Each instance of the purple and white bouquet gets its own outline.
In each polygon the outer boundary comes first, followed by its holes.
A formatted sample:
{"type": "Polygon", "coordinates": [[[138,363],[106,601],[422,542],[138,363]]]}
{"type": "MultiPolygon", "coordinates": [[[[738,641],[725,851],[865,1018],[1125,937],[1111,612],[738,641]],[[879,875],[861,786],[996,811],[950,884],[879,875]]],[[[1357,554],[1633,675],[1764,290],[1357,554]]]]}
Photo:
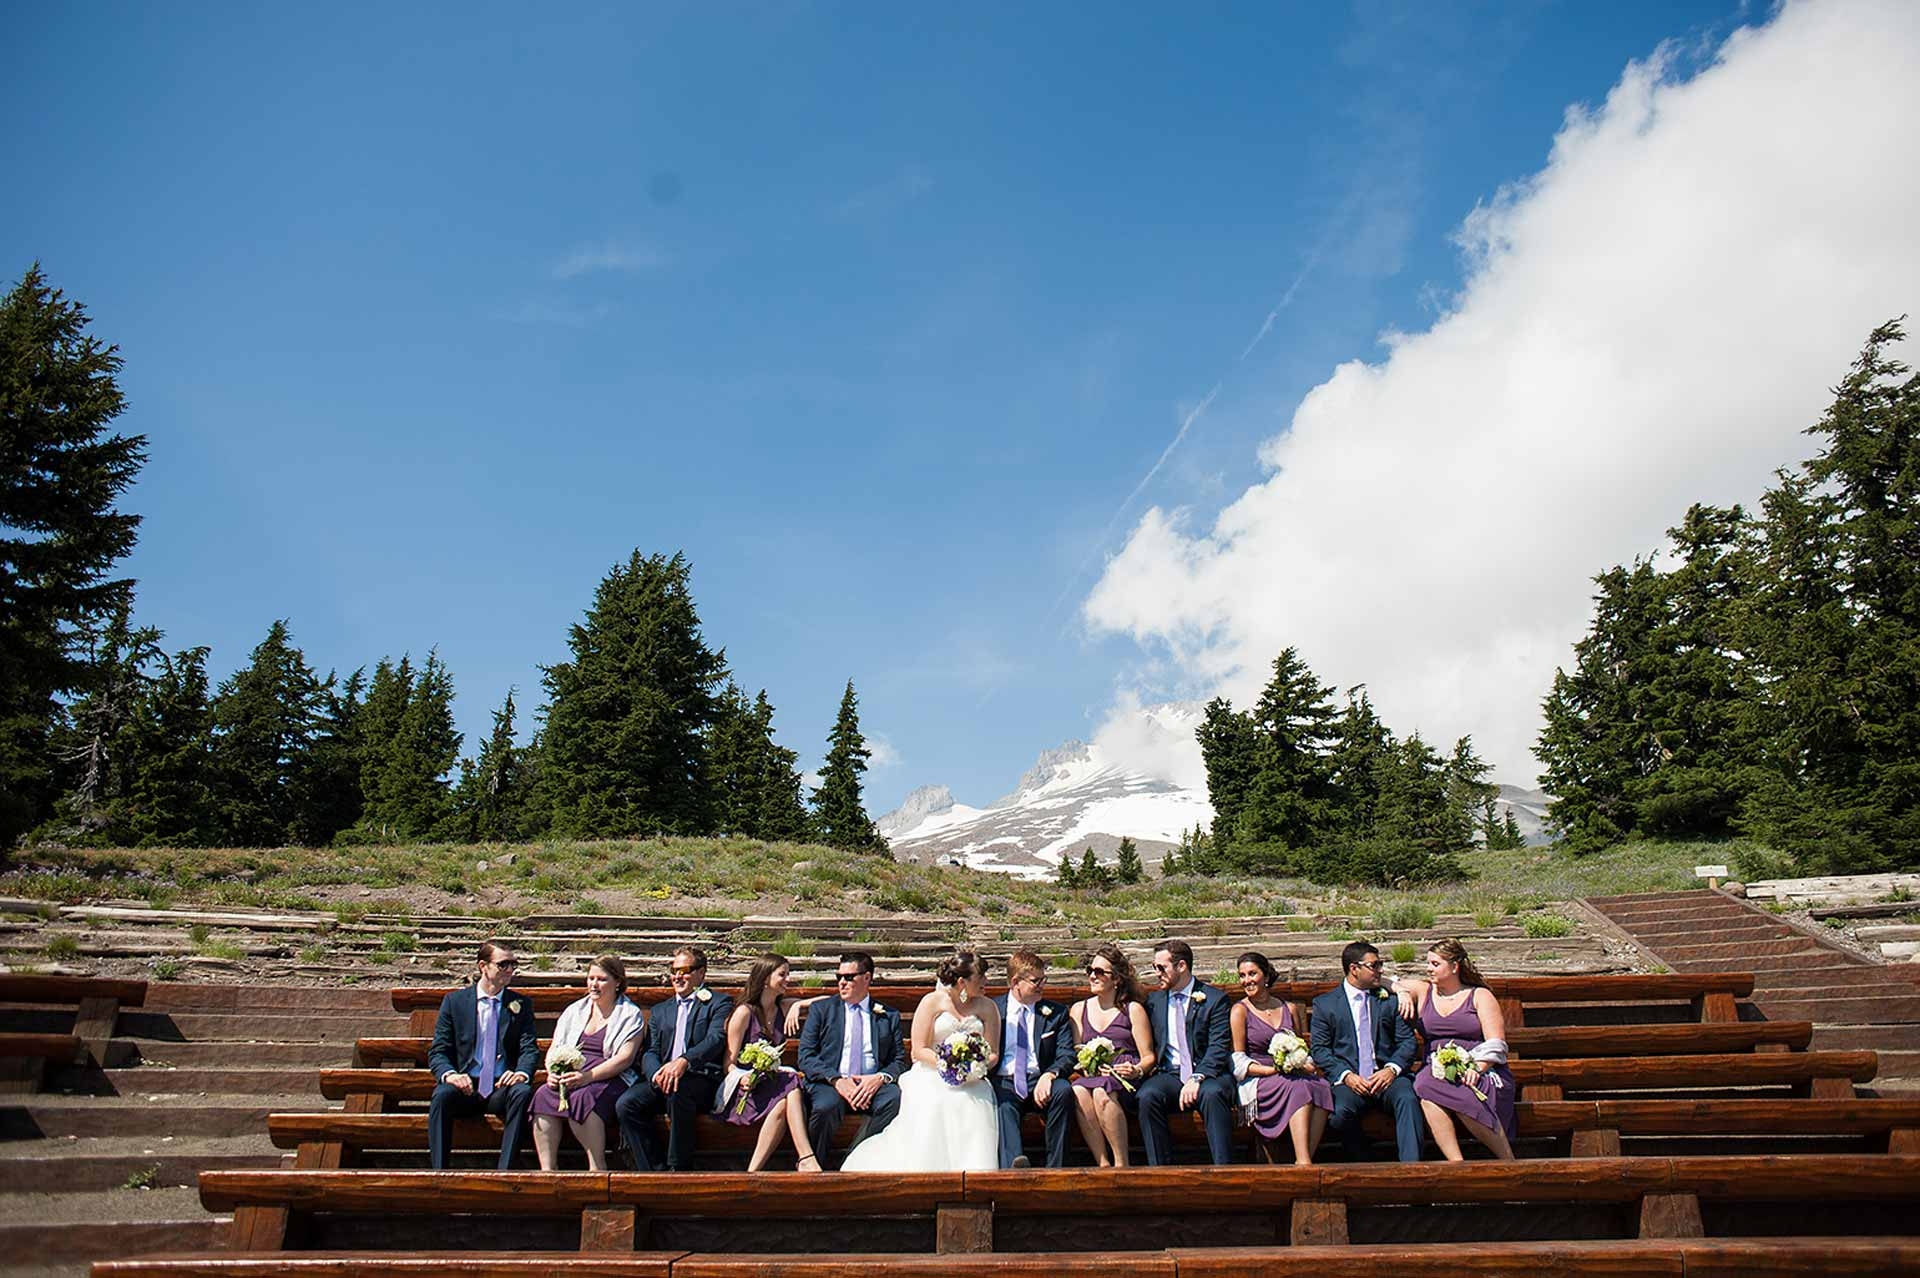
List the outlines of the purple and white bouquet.
{"type": "Polygon", "coordinates": [[[1281,1073],[1289,1075],[1299,1073],[1312,1062],[1307,1042],[1298,1035],[1290,1031],[1281,1030],[1275,1034],[1270,1044],[1269,1050],[1275,1064],[1281,1073]]]}
{"type": "MultiPolygon", "coordinates": [[[[1468,1072],[1482,1068],[1468,1051],[1456,1042],[1449,1041],[1433,1051],[1430,1060],[1430,1070],[1435,1077],[1451,1083],[1461,1083],[1468,1072]]],[[[1485,1093],[1477,1086],[1469,1086],[1474,1095],[1483,1101],[1488,1099],[1485,1093]]],[[[1500,1086],[1498,1075],[1482,1075],[1491,1078],[1494,1086],[1500,1086]]]]}
{"type": "Polygon", "coordinates": [[[1116,1059],[1117,1051],[1115,1044],[1107,1038],[1094,1036],[1076,1050],[1076,1071],[1080,1076],[1095,1077],[1105,1074],[1112,1077],[1130,1092],[1135,1090],[1134,1085],[1126,1079],[1110,1074],[1110,1068],[1116,1059]]]}
{"type": "Polygon", "coordinates": [[[739,1083],[736,1090],[738,1095],[734,1108],[736,1113],[745,1113],[753,1092],[760,1082],[782,1068],[782,1058],[780,1049],[767,1040],[754,1040],[743,1045],[737,1057],[737,1064],[748,1073],[739,1083]]]}
{"type": "Polygon", "coordinates": [[[566,1087],[558,1081],[557,1076],[582,1070],[585,1058],[577,1045],[555,1044],[550,1047],[546,1060],[549,1081],[557,1091],[559,1103],[564,1106],[566,1102],[566,1087]]]}
{"type": "Polygon", "coordinates": [[[988,1070],[989,1047],[982,1033],[977,1030],[965,1029],[949,1035],[935,1046],[934,1051],[940,1062],[939,1074],[950,1086],[959,1087],[986,1078],[988,1070]]]}

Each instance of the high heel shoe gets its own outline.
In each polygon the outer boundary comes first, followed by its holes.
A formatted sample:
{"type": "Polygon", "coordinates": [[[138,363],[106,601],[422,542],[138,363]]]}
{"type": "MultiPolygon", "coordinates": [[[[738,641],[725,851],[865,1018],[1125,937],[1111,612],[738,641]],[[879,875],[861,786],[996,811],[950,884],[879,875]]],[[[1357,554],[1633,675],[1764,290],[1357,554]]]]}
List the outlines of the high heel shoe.
{"type": "Polygon", "coordinates": [[[810,1154],[799,1157],[796,1163],[796,1172],[822,1172],[823,1169],[816,1155],[810,1154]],[[811,1161],[814,1165],[813,1169],[808,1169],[805,1164],[811,1161]]]}

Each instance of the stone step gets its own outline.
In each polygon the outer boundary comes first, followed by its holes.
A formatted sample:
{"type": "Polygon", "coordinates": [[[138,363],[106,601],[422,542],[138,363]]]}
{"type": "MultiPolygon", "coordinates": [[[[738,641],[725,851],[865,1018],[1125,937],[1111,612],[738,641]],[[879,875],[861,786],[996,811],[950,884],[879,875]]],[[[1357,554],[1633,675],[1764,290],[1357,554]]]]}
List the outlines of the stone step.
{"type": "Polygon", "coordinates": [[[163,1042],[115,1039],[113,1044],[128,1043],[140,1062],[140,1068],[171,1068],[256,1066],[279,1067],[308,1066],[316,1068],[337,1063],[351,1054],[351,1042],[296,1042],[274,1041],[224,1042],[163,1042]]]}
{"type": "Polygon", "coordinates": [[[1650,892],[1591,897],[1589,903],[1611,910],[1615,907],[1631,908],[1641,905],[1659,902],[1726,899],[1704,888],[1694,888],[1660,892],[1650,892]]]}
{"type": "MultiPolygon", "coordinates": [[[[117,1191],[100,1197],[99,1207],[86,1202],[86,1209],[98,1213],[127,1213],[151,1205],[174,1214],[130,1220],[115,1214],[103,1214],[94,1219],[49,1221],[40,1216],[0,1222],[0,1274],[31,1274],[38,1277],[86,1278],[91,1262],[159,1252],[206,1252],[224,1249],[231,1217],[205,1213],[198,1205],[197,1190],[155,1191],[117,1191]]],[[[50,1202],[48,1195],[32,1195],[37,1206],[50,1202]]],[[[58,1196],[84,1202],[90,1195],[75,1194],[58,1196]]]]}
{"type": "MultiPolygon", "coordinates": [[[[103,1070],[92,1076],[104,1093],[122,1096],[164,1095],[175,1096],[204,1094],[229,1096],[310,1094],[315,1084],[315,1067],[233,1069],[201,1068],[164,1069],[147,1067],[103,1070]]],[[[327,1063],[344,1067],[351,1064],[350,1053],[342,1053],[327,1063]]]]}
{"type": "Polygon", "coordinates": [[[1882,1072],[1886,1072],[1889,1053],[1920,1052],[1920,1024],[1828,1025],[1815,1027],[1810,1045],[1813,1050],[1873,1050],[1881,1054],[1882,1072]]]}
{"type": "Polygon", "coordinates": [[[181,1154],[169,1153],[164,1145],[154,1143],[151,1154],[139,1151],[91,1154],[67,1152],[0,1158],[0,1193],[71,1193],[138,1187],[135,1180],[153,1186],[194,1187],[199,1171],[276,1168],[289,1161],[289,1156],[271,1148],[246,1152],[193,1151],[181,1154]]]}
{"type": "Polygon", "coordinates": [[[1765,916],[1759,915],[1741,904],[1722,898],[1693,902],[1666,904],[1636,908],[1617,907],[1602,909],[1603,914],[1623,926],[1635,928],[1660,925],[1688,919],[1700,921],[1730,921],[1736,919],[1764,920],[1765,916]]]}
{"type": "Polygon", "coordinates": [[[1876,990],[1890,995],[1909,993],[1883,966],[1843,962],[1830,967],[1803,966],[1756,975],[1756,997],[1764,998],[1773,995],[1815,989],[1828,989],[1848,995],[1862,995],[1876,990]]]}
{"type": "Polygon", "coordinates": [[[1789,955],[1822,951],[1818,943],[1809,937],[1789,937],[1775,940],[1737,942],[1732,944],[1713,942],[1690,944],[1653,946],[1654,950],[1662,956],[1678,962],[1693,958],[1714,960],[1737,959],[1750,959],[1766,956],[1789,955]]]}
{"type": "Polygon", "coordinates": [[[1749,972],[1755,976],[1757,984],[1763,984],[1779,973],[1831,971],[1885,971],[1881,968],[1830,950],[1815,950],[1796,955],[1770,955],[1726,958],[1691,958],[1677,964],[1679,969],[1688,972],[1749,972]]]}
{"type": "Polygon", "coordinates": [[[305,1108],[313,1102],[310,1090],[307,1094],[220,1100],[197,1096],[180,1096],[155,1101],[51,1096],[16,1098],[20,1103],[0,1105],[0,1140],[63,1139],[136,1135],[159,1137],[186,1133],[209,1138],[251,1136],[265,1130],[268,1113],[305,1108]]]}
{"type": "Polygon", "coordinates": [[[392,1011],[387,987],[294,986],[230,985],[177,982],[150,982],[144,1006],[147,1012],[183,1010],[236,1013],[285,1011],[303,1013],[345,1014],[392,1011]]]}
{"type": "Polygon", "coordinates": [[[1920,993],[1897,996],[1850,996],[1834,993],[1794,998],[1759,996],[1754,999],[1769,1020],[1808,1020],[1818,1025],[1855,1024],[1882,1024],[1892,1022],[1920,1022],[1920,993]]]}
{"type": "Polygon", "coordinates": [[[349,1043],[360,1037],[376,1037],[405,1032],[406,1018],[389,1010],[385,1013],[340,1014],[329,1010],[304,1011],[286,1009],[271,1013],[262,1013],[123,1010],[116,1024],[116,1036],[154,1043],[267,1041],[349,1043]]]}

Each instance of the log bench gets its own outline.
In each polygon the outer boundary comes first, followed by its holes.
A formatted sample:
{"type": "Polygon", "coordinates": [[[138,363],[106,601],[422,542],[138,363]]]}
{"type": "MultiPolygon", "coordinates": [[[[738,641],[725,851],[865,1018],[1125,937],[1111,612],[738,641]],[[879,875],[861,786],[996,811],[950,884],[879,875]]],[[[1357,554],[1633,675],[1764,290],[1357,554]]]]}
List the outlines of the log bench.
{"type": "MultiPolygon", "coordinates": [[[[1061,1250],[1091,1236],[1139,1238],[1149,1254],[1169,1241],[1159,1222],[1181,1217],[1215,1233],[1231,1226],[1253,1246],[1347,1246],[1356,1234],[1379,1233],[1395,1211],[1441,1211],[1448,1226],[1435,1242],[1472,1243],[1530,1217],[1551,1231],[1570,1210],[1595,1213],[1576,1236],[1700,1238],[1739,1223],[1741,1210],[1765,1212],[1768,1226],[1792,1225],[1799,1233],[1848,1232],[1834,1222],[1881,1216],[1887,1225],[1910,1227],[1920,1206],[1920,1158],[1808,1155],[1598,1159],[1529,1163],[1089,1169],[910,1174],[845,1173],[814,1177],[712,1173],[223,1171],[202,1173],[199,1196],[209,1211],[233,1211],[235,1251],[321,1250],[342,1222],[374,1215],[389,1231],[382,1241],[398,1252],[445,1235],[445,1217],[457,1214],[557,1222],[585,1253],[668,1246],[681,1221],[717,1220],[735,1230],[759,1221],[814,1221],[831,1227],[853,1220],[913,1217],[937,1254],[1061,1250]]],[[[1344,1272],[1344,1251],[1322,1257],[1344,1272]]]]}
{"type": "MultiPolygon", "coordinates": [[[[1689,1003],[1700,1021],[1734,1021],[1738,1017],[1737,1000],[1751,997],[1755,980],[1750,973],[1658,973],[1487,977],[1487,987],[1500,999],[1510,1029],[1525,1023],[1526,1005],[1689,1003]]],[[[431,1034],[438,1008],[452,987],[395,987],[389,997],[395,1011],[408,1015],[410,1034],[431,1034]]],[[[530,999],[537,1017],[552,1018],[585,994],[584,986],[515,986],[514,996],[530,999]]],[[[909,1015],[932,988],[926,985],[873,985],[872,999],[909,1015]]],[[[1336,984],[1331,980],[1279,982],[1272,987],[1275,996],[1304,1006],[1336,984]]],[[[628,997],[647,1008],[672,996],[670,988],[634,985],[627,990],[628,997]]],[[[1042,990],[1042,999],[1070,1003],[1088,996],[1085,986],[1053,985],[1042,990]]],[[[794,988],[792,998],[835,997],[832,987],[794,988]]],[[[1242,996],[1237,987],[1224,990],[1231,1000],[1242,996]]],[[[726,989],[737,999],[739,989],[726,989]]]]}
{"type": "Polygon", "coordinates": [[[12,1050],[0,1049],[0,1092],[38,1092],[48,1063],[105,1066],[120,1008],[143,1006],[148,984],[138,980],[22,974],[0,974],[0,1006],[74,1009],[70,1035],[29,1034],[5,1034],[0,1037],[13,1040],[12,1050]]]}
{"type": "Polygon", "coordinates": [[[1821,1275],[1833,1278],[1890,1278],[1920,1271],[1920,1248],[1911,1237],[1884,1236],[1851,1238],[1647,1239],[1536,1243],[1495,1242],[1449,1246],[1442,1257],[1430,1244],[1355,1245],[1339,1249],[1337,1271],[1330,1270],[1327,1254],[1308,1248],[1182,1248],[1156,1252],[963,1255],[838,1254],[830,1256],[740,1255],[692,1252],[637,1253],[517,1252],[394,1255],[384,1252],[282,1254],[160,1255],[94,1263],[91,1278],[444,1278],[457,1272],[463,1278],[845,1278],[1110,1278],[1117,1273],[1150,1278],[1243,1278],[1250,1274],[1290,1278],[1324,1278],[1332,1271],[1348,1278],[1406,1278],[1440,1268],[1467,1278],[1596,1278],[1752,1278],[1756,1275],[1821,1275]]]}

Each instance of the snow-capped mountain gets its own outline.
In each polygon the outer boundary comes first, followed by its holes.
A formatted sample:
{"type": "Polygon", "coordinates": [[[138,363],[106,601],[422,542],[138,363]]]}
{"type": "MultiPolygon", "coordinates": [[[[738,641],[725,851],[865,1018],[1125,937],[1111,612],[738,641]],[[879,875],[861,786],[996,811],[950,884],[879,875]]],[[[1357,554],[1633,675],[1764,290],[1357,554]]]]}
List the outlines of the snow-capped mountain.
{"type": "MultiPolygon", "coordinates": [[[[923,786],[910,793],[900,806],[875,821],[900,861],[951,862],[1030,877],[1052,876],[1064,854],[1080,855],[1088,845],[1109,862],[1122,837],[1133,837],[1145,862],[1152,865],[1189,830],[1212,821],[1195,732],[1205,712],[1198,702],[1176,702],[1125,710],[1107,721],[1091,743],[1076,740],[1043,752],[1011,793],[982,808],[958,803],[946,786],[923,786]]],[[[1503,784],[1495,804],[1502,814],[1511,809],[1529,845],[1545,844],[1546,793],[1503,784]]]]}
{"type": "Polygon", "coordinates": [[[897,859],[922,862],[949,861],[1031,877],[1051,876],[1064,853],[1080,854],[1088,845],[1109,860],[1123,837],[1132,837],[1149,865],[1177,844],[1182,831],[1210,823],[1213,814],[1203,785],[1190,782],[1199,755],[1193,735],[1204,713],[1198,703],[1170,703],[1133,710],[1106,724],[1093,743],[1072,741],[1043,753],[1010,794],[983,808],[956,803],[945,787],[925,786],[911,793],[901,807],[875,822],[891,843],[897,859]]]}

